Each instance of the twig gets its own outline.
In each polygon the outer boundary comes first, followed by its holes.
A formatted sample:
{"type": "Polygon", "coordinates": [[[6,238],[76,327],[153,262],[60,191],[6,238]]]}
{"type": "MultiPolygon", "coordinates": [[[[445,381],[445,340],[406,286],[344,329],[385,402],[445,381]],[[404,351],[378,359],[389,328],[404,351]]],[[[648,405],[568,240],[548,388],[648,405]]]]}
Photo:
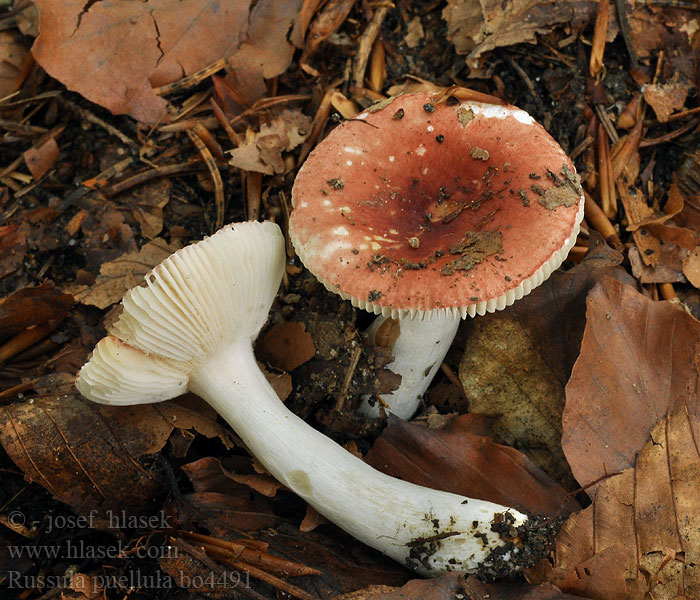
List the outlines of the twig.
{"type": "Polygon", "coordinates": [[[464,393],[463,385],[459,378],[453,369],[447,363],[443,361],[440,366],[441,370],[451,383],[457,387],[464,393]]]}
{"type": "Polygon", "coordinates": [[[343,408],[348,395],[350,385],[360,359],[362,347],[357,343],[352,351],[351,360],[349,366],[342,384],[341,389],[336,401],[335,410],[337,412],[341,412],[343,408]]]}
{"type": "Polygon", "coordinates": [[[535,103],[541,112],[546,112],[543,102],[532,81],[525,71],[515,60],[510,54],[506,54],[506,60],[521,78],[530,92],[535,103]]]}
{"type": "Polygon", "coordinates": [[[219,229],[224,225],[224,195],[222,178],[216,163],[210,151],[194,129],[191,129],[186,132],[202,157],[211,175],[214,186],[214,192],[216,211],[215,231],[219,229]]]}
{"type": "Polygon", "coordinates": [[[387,15],[389,9],[395,6],[391,3],[386,3],[377,7],[371,20],[360,37],[357,44],[357,52],[354,59],[354,63],[352,73],[352,85],[355,87],[364,87],[364,77],[371,50],[383,22],[387,15]]]}
{"type": "Polygon", "coordinates": [[[139,148],[139,145],[125,134],[116,128],[95,115],[91,112],[77,105],[71,101],[58,95],[57,97],[57,102],[63,106],[68,108],[79,115],[82,118],[102,128],[111,135],[118,138],[123,143],[134,148],[139,148]]]}
{"type": "Polygon", "coordinates": [[[677,298],[677,295],[672,284],[673,283],[662,283],[658,284],[658,288],[660,296],[665,300],[671,300],[677,298]]]}
{"type": "Polygon", "coordinates": [[[598,117],[606,132],[608,137],[613,144],[618,142],[619,137],[615,128],[615,127],[603,106],[597,103],[593,106],[598,117]]]}
{"type": "Polygon", "coordinates": [[[250,220],[256,220],[259,218],[261,201],[262,179],[262,174],[254,171],[243,171],[244,176],[246,197],[247,219],[250,220]]]}
{"type": "Polygon", "coordinates": [[[602,124],[599,124],[598,133],[598,158],[599,190],[602,210],[608,218],[613,218],[617,212],[617,199],[614,186],[614,181],[611,164],[609,143],[602,124]]]}
{"type": "Polygon", "coordinates": [[[181,163],[154,168],[138,173],[103,190],[104,194],[109,197],[116,195],[126,190],[151,180],[176,174],[181,174],[201,171],[206,168],[202,162],[191,162],[181,163]]]}
{"type": "Polygon", "coordinates": [[[303,163],[318,139],[329,117],[332,105],[331,100],[335,88],[331,85],[326,91],[320,103],[313,120],[310,134],[303,144],[300,151],[298,161],[298,167],[303,163]]]}
{"type": "Polygon", "coordinates": [[[682,127],[678,129],[663,135],[656,138],[650,138],[642,140],[639,145],[640,148],[647,147],[667,142],[685,133],[697,125],[700,121],[698,118],[692,120],[682,127]]]}
{"type": "Polygon", "coordinates": [[[633,39],[625,5],[625,0],[615,0],[617,11],[618,21],[622,35],[630,57],[632,66],[635,70],[639,68],[638,58],[634,46],[633,39]]]}
{"type": "Polygon", "coordinates": [[[241,138],[232,127],[229,120],[222,109],[214,98],[210,98],[210,103],[217,121],[222,128],[223,128],[232,144],[236,147],[240,146],[242,142],[241,138]]]}
{"type": "Polygon", "coordinates": [[[584,191],[585,201],[584,210],[586,218],[589,224],[605,238],[605,241],[615,249],[621,252],[624,252],[624,247],[619,237],[612,224],[600,207],[587,192],[584,191]]]}
{"type": "Polygon", "coordinates": [[[171,93],[193,87],[203,80],[226,67],[226,59],[222,58],[192,74],[172,83],[152,89],[154,93],[159,96],[163,96],[171,93]]]}

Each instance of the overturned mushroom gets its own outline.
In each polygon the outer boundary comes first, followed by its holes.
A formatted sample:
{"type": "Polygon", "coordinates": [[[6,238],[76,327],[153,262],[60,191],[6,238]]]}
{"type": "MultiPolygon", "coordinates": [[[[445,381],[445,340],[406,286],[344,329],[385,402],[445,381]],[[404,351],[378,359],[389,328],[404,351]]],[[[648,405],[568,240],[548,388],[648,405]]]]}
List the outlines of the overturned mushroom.
{"type": "Polygon", "coordinates": [[[81,369],[76,387],[87,398],[104,404],[121,405],[154,402],[171,398],[189,389],[210,403],[237,433],[249,449],[274,477],[307,501],[322,515],[361,541],[421,573],[431,576],[446,571],[506,572],[519,569],[528,553],[521,549],[529,533],[527,515],[493,503],[417,486],[378,472],[291,413],[278,398],[255,362],[252,345],[267,316],[284,271],[285,257],[283,239],[278,227],[271,223],[246,222],[228,226],[206,239],[176,252],[146,275],[146,286],[132,289],[123,298],[123,311],[108,335],[98,343],[89,362],[81,369]]]}
{"type": "MultiPolygon", "coordinates": [[[[338,126],[311,153],[294,181],[290,236],[300,260],[329,290],[351,300],[353,305],[382,316],[368,330],[371,338],[387,318],[399,319],[400,332],[392,350],[396,360],[387,367],[403,377],[400,388],[382,397],[394,414],[407,419],[413,414],[451,344],[461,319],[505,308],[542,283],[562,263],[576,239],[583,214],[583,194],[571,160],[547,132],[525,112],[515,107],[460,101],[453,97],[434,105],[431,93],[401,95],[338,126]]],[[[377,409],[364,405],[365,413],[377,415],[377,409]]]]}

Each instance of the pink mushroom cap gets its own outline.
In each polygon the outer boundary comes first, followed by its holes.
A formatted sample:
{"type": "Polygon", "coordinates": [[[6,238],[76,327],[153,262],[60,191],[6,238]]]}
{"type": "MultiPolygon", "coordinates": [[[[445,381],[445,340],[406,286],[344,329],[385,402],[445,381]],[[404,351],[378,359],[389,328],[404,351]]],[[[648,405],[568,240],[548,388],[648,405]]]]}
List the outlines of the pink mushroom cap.
{"type": "Polygon", "coordinates": [[[444,309],[462,317],[501,309],[528,293],[558,268],[576,239],[583,214],[583,194],[571,160],[553,138],[525,112],[514,107],[448,99],[435,105],[436,95],[423,93],[398,96],[339,125],[314,149],[298,173],[292,192],[293,209],[290,220],[290,236],[301,261],[327,288],[369,312],[400,317],[444,309]]]}

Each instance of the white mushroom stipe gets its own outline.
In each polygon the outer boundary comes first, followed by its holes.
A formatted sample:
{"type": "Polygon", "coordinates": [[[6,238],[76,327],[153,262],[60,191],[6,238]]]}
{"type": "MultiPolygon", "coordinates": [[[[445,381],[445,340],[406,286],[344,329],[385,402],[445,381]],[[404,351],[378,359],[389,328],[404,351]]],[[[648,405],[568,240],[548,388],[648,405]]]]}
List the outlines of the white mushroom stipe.
{"type": "Polygon", "coordinates": [[[328,519],[359,540],[426,576],[448,571],[502,570],[505,555],[517,563],[520,539],[509,539],[502,532],[527,523],[527,515],[500,505],[418,486],[382,474],[316,431],[283,405],[256,364],[251,345],[265,321],[281,280],[285,263],[284,241],[278,227],[271,223],[248,222],[227,226],[214,235],[175,253],[146,276],[147,286],[132,289],[123,299],[123,312],[109,335],[98,343],[89,362],[81,370],[76,386],[85,397],[104,404],[123,405],[161,401],[190,389],[212,405],[271,474],[328,519]]]}
{"type": "MultiPolygon", "coordinates": [[[[393,361],[386,367],[401,376],[400,386],[394,391],[382,395],[382,399],[390,408],[391,413],[403,419],[409,419],[415,412],[423,395],[432,381],[455,337],[461,317],[450,312],[443,312],[441,316],[432,319],[406,318],[398,320],[399,334],[392,348],[393,361]]],[[[369,417],[378,417],[380,412],[379,403],[369,398],[365,398],[359,408],[360,413],[369,417]]],[[[379,315],[365,332],[370,344],[374,345],[376,332],[391,317],[379,315]]]]}

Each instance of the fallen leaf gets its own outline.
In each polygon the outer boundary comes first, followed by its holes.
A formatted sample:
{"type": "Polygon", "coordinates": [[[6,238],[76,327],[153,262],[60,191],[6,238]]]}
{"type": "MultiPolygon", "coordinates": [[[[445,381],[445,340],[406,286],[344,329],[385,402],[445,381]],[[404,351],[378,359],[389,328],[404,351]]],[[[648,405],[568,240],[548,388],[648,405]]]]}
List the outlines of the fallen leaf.
{"type": "Polygon", "coordinates": [[[130,207],[134,218],[138,223],[143,237],[152,240],[163,230],[163,208],[169,203],[172,185],[168,179],[163,178],[143,185],[131,192],[118,196],[115,200],[130,207]]]}
{"type": "Polygon", "coordinates": [[[271,365],[285,371],[290,371],[302,365],[315,356],[316,351],[313,338],[306,330],[306,326],[302,323],[289,321],[273,325],[264,335],[256,345],[256,352],[259,358],[271,365]]]}
{"type": "Polygon", "coordinates": [[[300,531],[305,532],[309,532],[315,530],[320,525],[328,523],[328,521],[310,505],[307,505],[306,509],[306,513],[302,521],[299,526],[300,531]]]}
{"type": "Polygon", "coordinates": [[[245,485],[266,497],[275,497],[278,491],[285,487],[269,475],[261,474],[248,474],[228,473],[228,476],[234,481],[240,484],[245,485]]]}
{"type": "Polygon", "coordinates": [[[166,115],[166,100],[156,95],[152,88],[165,85],[195,72],[221,58],[235,53],[248,27],[248,0],[222,3],[211,0],[191,0],[185,3],[174,0],[153,0],[147,3],[106,0],[86,5],[83,0],[36,0],[40,15],[40,33],[32,49],[37,62],[50,74],[72,90],[116,114],[129,114],[136,119],[148,123],[155,123],[166,115]]]}
{"type": "Polygon", "coordinates": [[[230,69],[226,78],[235,90],[251,104],[266,93],[265,79],[271,79],[283,73],[291,62],[295,49],[288,39],[293,29],[295,19],[302,4],[302,0],[260,0],[253,3],[248,19],[249,23],[245,39],[240,48],[229,60],[230,69]]]}
{"type": "Polygon", "coordinates": [[[28,53],[27,47],[22,42],[22,37],[19,32],[13,29],[7,29],[0,32],[0,98],[5,98],[15,91],[19,75],[28,53]]]}
{"type": "Polygon", "coordinates": [[[505,582],[487,584],[482,582],[474,576],[465,577],[463,574],[449,573],[433,579],[425,580],[411,580],[400,588],[387,588],[387,586],[373,586],[334,598],[334,600],[453,600],[461,598],[468,600],[576,600],[577,596],[564,593],[549,583],[528,586],[521,583],[505,582]]]}
{"type": "Polygon", "coordinates": [[[361,588],[374,585],[401,586],[415,575],[400,565],[376,551],[363,545],[333,526],[329,525],[312,532],[300,532],[296,526],[283,522],[273,531],[264,531],[258,536],[260,540],[269,543],[269,550],[290,560],[318,569],[321,573],[308,582],[303,579],[295,580],[295,584],[305,589],[317,598],[329,598],[361,588]]]}
{"type": "Polygon", "coordinates": [[[564,387],[578,354],[585,323],[585,297],[589,290],[604,276],[615,276],[631,283],[633,279],[619,267],[611,266],[623,258],[616,252],[605,253],[594,246],[591,263],[585,261],[569,272],[558,271],[532,293],[505,310],[475,318],[462,326],[466,333],[466,342],[459,370],[459,376],[469,401],[469,408],[472,412],[495,416],[494,431],[506,443],[524,450],[533,461],[559,482],[570,487],[574,482],[561,449],[561,414],[565,401],[564,387]]]}
{"type": "Polygon", "coordinates": [[[272,510],[270,502],[261,496],[252,494],[249,487],[235,482],[229,477],[218,459],[211,457],[206,457],[180,467],[192,483],[194,493],[185,496],[184,502],[177,502],[180,521],[184,523],[194,522],[205,527],[214,535],[231,535],[241,531],[254,531],[275,526],[282,520],[272,510]]]}
{"type": "Polygon", "coordinates": [[[22,265],[27,249],[27,241],[31,233],[31,227],[27,221],[20,222],[22,223],[0,226],[0,278],[16,271],[22,265]]]}
{"type": "MultiPolygon", "coordinates": [[[[593,20],[596,13],[597,3],[593,2],[566,0],[562,1],[546,0],[483,0],[479,2],[468,0],[448,0],[447,6],[443,10],[443,19],[447,22],[448,39],[453,43],[458,54],[467,55],[466,61],[472,76],[481,76],[479,69],[485,53],[496,48],[527,42],[535,42],[537,34],[547,34],[557,25],[570,22],[579,27],[593,20]]],[[[613,35],[617,27],[611,26],[608,31],[613,35]]]]}
{"type": "Polygon", "coordinates": [[[27,166],[35,180],[39,179],[53,166],[59,155],[59,150],[57,142],[53,137],[49,137],[43,144],[38,147],[33,147],[23,153],[24,159],[27,166]]]}
{"type": "Polygon", "coordinates": [[[404,38],[404,41],[407,47],[414,48],[419,45],[424,37],[424,32],[420,18],[421,17],[416,16],[407,23],[407,32],[404,38]]]}
{"type": "Polygon", "coordinates": [[[591,495],[595,490],[594,483],[607,475],[633,466],[635,455],[645,443],[652,427],[670,410],[686,406],[691,416],[700,413],[698,392],[700,361],[700,323],[690,315],[666,302],[655,302],[638,293],[631,287],[610,278],[604,278],[589,294],[587,300],[586,325],[580,353],[566,388],[566,404],[562,419],[562,447],[576,479],[591,495]]]}
{"type": "Polygon", "coordinates": [[[687,250],[674,244],[662,244],[659,251],[658,262],[654,267],[647,266],[642,259],[638,249],[634,246],[629,249],[628,256],[634,277],[638,279],[642,284],[653,283],[662,283],[685,282],[686,280],[683,271],[683,266],[688,254],[687,250]]]}
{"type": "Polygon", "coordinates": [[[694,231],[685,227],[681,227],[671,224],[651,224],[646,227],[664,243],[668,244],[672,243],[688,250],[694,249],[700,242],[700,236],[694,231]]]}
{"type": "Polygon", "coordinates": [[[651,234],[647,227],[633,227],[656,217],[654,210],[647,204],[643,193],[631,184],[624,174],[616,181],[616,188],[626,214],[629,224],[633,226],[632,231],[633,239],[643,261],[647,265],[653,267],[657,265],[659,260],[660,240],[651,234]]]}
{"type": "Polygon", "coordinates": [[[86,196],[87,197],[76,203],[78,208],[86,211],[86,216],[81,223],[80,230],[84,236],[85,270],[97,275],[103,263],[115,260],[125,254],[134,253],[138,251],[132,227],[124,221],[124,211],[119,209],[118,205],[98,194],[86,196]]]}
{"type": "MultiPolygon", "coordinates": [[[[303,45],[304,50],[299,61],[301,68],[310,73],[315,75],[318,73],[308,63],[310,59],[316,52],[319,46],[327,39],[342,25],[357,0],[329,0],[315,16],[308,29],[308,34],[303,45]]],[[[305,2],[300,13],[300,17],[305,16],[307,20],[311,18],[311,14],[305,15],[305,9],[309,3],[305,2]]]]}
{"type": "Polygon", "coordinates": [[[156,239],[144,245],[139,252],[127,254],[113,261],[103,263],[100,269],[100,273],[92,286],[78,290],[74,294],[76,301],[103,309],[121,300],[126,291],[139,284],[148,272],[180,247],[177,243],[167,244],[161,237],[156,239]]]}
{"type": "Polygon", "coordinates": [[[285,110],[278,115],[272,118],[269,123],[262,123],[259,132],[252,134],[247,142],[241,146],[230,151],[231,158],[229,164],[247,171],[252,171],[270,175],[287,171],[283,159],[282,152],[292,150],[306,139],[311,131],[311,119],[299,111],[285,110]]]}
{"type": "Polygon", "coordinates": [[[13,4],[13,9],[17,14],[17,27],[23,35],[33,38],[37,37],[39,33],[39,15],[35,3],[31,0],[16,0],[13,4]]]}
{"type": "Polygon", "coordinates": [[[689,89],[688,83],[677,81],[664,84],[650,84],[645,86],[643,94],[645,100],[653,109],[659,121],[663,123],[667,122],[672,114],[683,109],[689,89]]]}
{"type": "Polygon", "coordinates": [[[470,419],[459,415],[449,427],[439,430],[430,430],[390,415],[388,425],[365,457],[367,463],[385,473],[426,487],[440,489],[470,497],[496,502],[535,515],[555,516],[578,509],[577,503],[568,497],[566,491],[515,449],[497,444],[488,438],[469,432],[470,419]]]}
{"type": "Polygon", "coordinates": [[[109,513],[140,514],[156,507],[156,499],[164,497],[167,487],[159,470],[139,461],[139,457],[156,453],[161,449],[175,427],[188,429],[193,428],[219,438],[227,445],[231,445],[228,430],[215,423],[216,414],[202,406],[201,400],[191,408],[173,401],[159,404],[124,407],[110,407],[97,405],[74,394],[66,396],[37,399],[0,408],[0,442],[9,456],[24,473],[27,480],[39,483],[78,514],[90,514],[94,510],[95,526],[109,529],[109,513]]]}
{"type": "Polygon", "coordinates": [[[652,59],[652,65],[660,49],[666,52],[661,75],[670,81],[678,72],[689,81],[697,81],[699,62],[697,42],[697,33],[700,23],[697,11],[680,6],[676,7],[670,5],[658,6],[648,3],[639,3],[625,2],[626,16],[629,26],[629,39],[636,58],[646,61],[652,59]]]}
{"type": "Polygon", "coordinates": [[[285,372],[281,373],[276,373],[269,371],[262,363],[257,362],[258,366],[263,373],[277,395],[283,403],[289,396],[293,389],[292,379],[290,374],[285,372]]]}
{"type": "Polygon", "coordinates": [[[683,262],[683,273],[691,284],[700,290],[700,247],[696,247],[687,257],[683,262]]]}
{"type": "MultiPolygon", "coordinates": [[[[555,540],[553,583],[565,591],[600,600],[660,598],[665,599],[698,597],[700,593],[700,497],[697,492],[700,487],[700,458],[696,441],[700,435],[700,419],[679,406],[652,428],[632,467],[602,481],[591,495],[593,504],[567,521],[555,540]]],[[[598,409],[605,405],[607,394],[598,399],[598,409]]]]}
{"type": "Polygon", "coordinates": [[[38,286],[22,288],[2,300],[0,304],[0,338],[6,338],[30,326],[52,320],[60,320],[67,316],[74,303],[72,296],[62,293],[56,289],[52,282],[47,281],[38,286]]]}

